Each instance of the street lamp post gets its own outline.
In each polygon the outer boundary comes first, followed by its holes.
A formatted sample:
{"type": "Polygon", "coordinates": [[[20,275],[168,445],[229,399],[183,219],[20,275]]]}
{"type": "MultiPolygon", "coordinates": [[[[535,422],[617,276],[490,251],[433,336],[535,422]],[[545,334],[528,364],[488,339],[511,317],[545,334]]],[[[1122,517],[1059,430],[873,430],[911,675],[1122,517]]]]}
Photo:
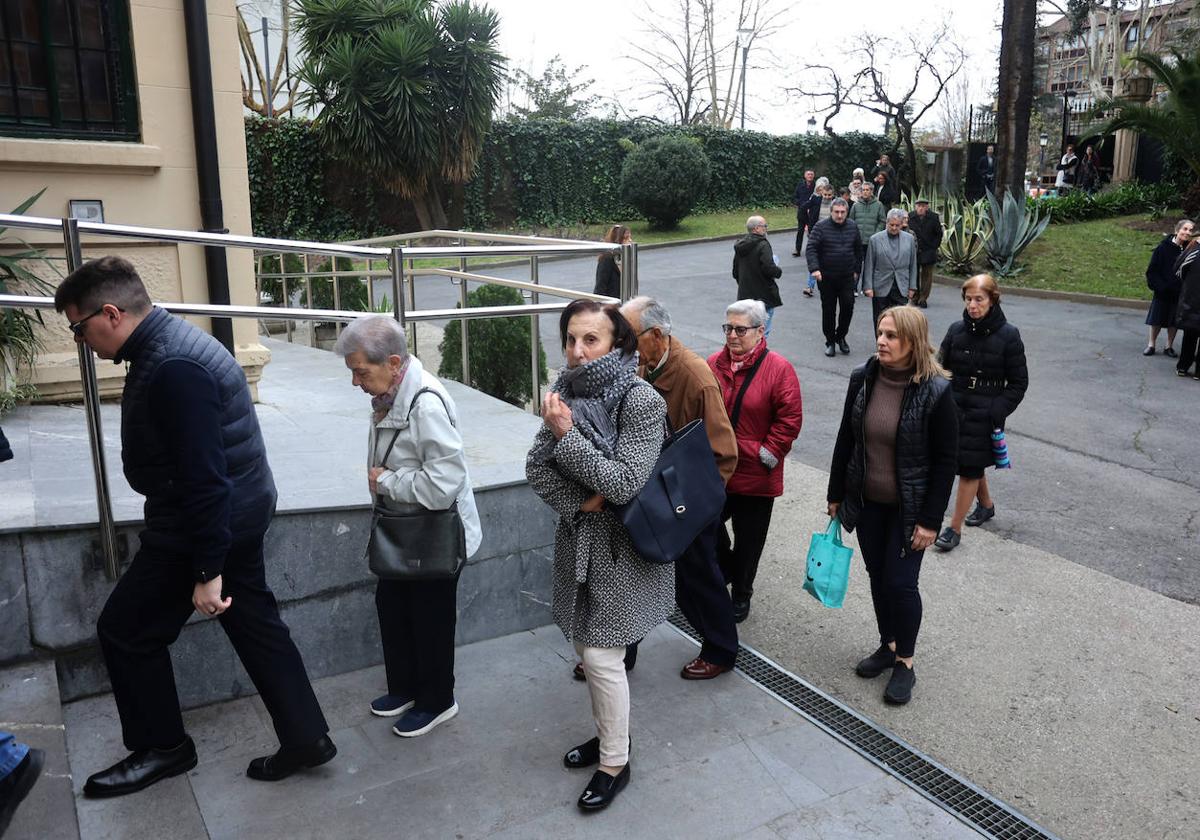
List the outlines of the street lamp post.
{"type": "Polygon", "coordinates": [[[1044,161],[1045,153],[1048,142],[1048,136],[1046,132],[1042,131],[1039,137],[1040,150],[1039,161],[1039,180],[1041,175],[1041,171],[1044,166],[1044,161]]]}
{"type": "Polygon", "coordinates": [[[1067,144],[1068,130],[1069,100],[1076,96],[1076,91],[1068,89],[1063,91],[1063,105],[1061,142],[1060,155],[1065,154],[1067,144]]]}
{"type": "Polygon", "coordinates": [[[754,30],[749,28],[739,28],[737,31],[738,42],[742,47],[742,63],[740,84],[741,88],[741,109],[740,128],[745,129],[746,101],[746,70],[748,58],[748,53],[750,40],[754,34],[754,30]]]}
{"type": "Polygon", "coordinates": [[[810,116],[807,122],[807,134],[814,134],[816,130],[817,121],[814,116],[810,116]]]}

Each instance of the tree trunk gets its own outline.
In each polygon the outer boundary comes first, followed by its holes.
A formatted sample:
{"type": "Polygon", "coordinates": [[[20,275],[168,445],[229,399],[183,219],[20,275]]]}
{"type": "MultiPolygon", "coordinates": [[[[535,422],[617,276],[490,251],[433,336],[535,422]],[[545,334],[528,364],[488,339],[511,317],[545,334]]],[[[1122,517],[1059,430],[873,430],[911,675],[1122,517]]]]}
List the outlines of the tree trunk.
{"type": "Polygon", "coordinates": [[[413,198],[412,203],[422,230],[446,229],[448,225],[448,219],[437,187],[433,186],[424,194],[413,198]]]}
{"type": "Polygon", "coordinates": [[[1034,55],[1036,27],[1036,0],[1004,0],[999,71],[999,85],[996,124],[997,139],[996,168],[996,182],[998,195],[1006,188],[1019,196],[1024,194],[1026,161],[1029,126],[1033,95],[1034,55]]]}

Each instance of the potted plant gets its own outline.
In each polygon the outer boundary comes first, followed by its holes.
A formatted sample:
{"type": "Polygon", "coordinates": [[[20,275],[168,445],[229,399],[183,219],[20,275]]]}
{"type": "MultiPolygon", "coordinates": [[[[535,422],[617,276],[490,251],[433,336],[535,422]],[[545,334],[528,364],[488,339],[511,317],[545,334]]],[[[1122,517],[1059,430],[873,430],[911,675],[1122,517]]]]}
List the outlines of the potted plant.
{"type": "MultiPolygon", "coordinates": [[[[27,399],[35,393],[27,381],[42,342],[36,330],[37,326],[44,323],[39,310],[31,310],[3,308],[0,312],[0,405],[10,405],[16,401],[27,399]]],[[[57,276],[62,276],[43,251],[7,233],[6,227],[0,229],[0,266],[0,294],[18,294],[53,295],[55,286],[25,267],[29,262],[41,262],[57,276]],[[10,250],[15,245],[17,250],[10,250]]],[[[23,215],[46,191],[44,189],[27,199],[12,211],[12,215],[23,215]]]]}

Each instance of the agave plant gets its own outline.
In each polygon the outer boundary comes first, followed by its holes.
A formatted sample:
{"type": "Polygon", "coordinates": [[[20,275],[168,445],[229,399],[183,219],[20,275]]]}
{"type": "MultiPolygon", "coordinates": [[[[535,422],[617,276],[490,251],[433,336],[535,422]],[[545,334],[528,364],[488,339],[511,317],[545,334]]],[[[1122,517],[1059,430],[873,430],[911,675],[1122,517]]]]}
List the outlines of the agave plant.
{"type": "MultiPolygon", "coordinates": [[[[40,310],[0,309],[0,374],[0,388],[12,388],[18,368],[29,369],[42,345],[34,325],[43,323],[40,310]]],[[[16,242],[22,250],[0,252],[0,294],[13,294],[28,293],[42,295],[53,294],[54,286],[27,268],[28,264],[37,262],[49,267],[55,275],[61,276],[57,269],[47,258],[44,252],[19,239],[3,236],[7,228],[0,228],[0,243],[16,242]]],[[[12,211],[12,215],[22,215],[42,196],[44,189],[23,202],[12,211]]]]}
{"type": "Polygon", "coordinates": [[[1019,272],[1020,268],[1016,266],[1016,259],[1048,226],[1051,216],[1051,210],[1038,205],[1030,207],[1023,197],[1015,197],[1011,192],[1005,191],[1002,202],[989,190],[987,194],[991,231],[985,241],[988,262],[994,272],[1001,276],[1009,276],[1019,272]]]}
{"type": "Polygon", "coordinates": [[[989,233],[988,217],[985,211],[986,202],[982,199],[972,203],[955,196],[944,196],[936,205],[943,221],[944,234],[939,253],[945,266],[954,274],[970,275],[974,265],[984,255],[984,245],[989,233]]]}

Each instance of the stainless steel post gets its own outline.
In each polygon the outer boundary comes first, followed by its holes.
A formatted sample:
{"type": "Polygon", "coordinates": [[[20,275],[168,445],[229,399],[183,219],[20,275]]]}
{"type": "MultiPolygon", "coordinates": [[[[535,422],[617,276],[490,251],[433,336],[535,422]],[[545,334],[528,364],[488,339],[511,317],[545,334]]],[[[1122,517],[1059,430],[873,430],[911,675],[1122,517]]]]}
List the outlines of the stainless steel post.
{"type": "Polygon", "coordinates": [[[628,301],[633,296],[631,292],[631,287],[633,255],[633,245],[631,244],[622,244],[620,254],[619,291],[619,296],[622,302],[628,301]]]}
{"type": "MultiPolygon", "coordinates": [[[[540,366],[539,317],[536,313],[530,316],[531,340],[531,394],[532,410],[534,414],[540,414],[540,391],[541,387],[540,376],[540,366]]],[[[536,285],[539,281],[539,258],[536,254],[530,257],[530,282],[536,285]]],[[[539,301],[539,296],[537,292],[530,292],[530,303],[536,305],[539,301]]]]}
{"type": "Polygon", "coordinates": [[[630,272],[629,270],[630,282],[629,291],[630,297],[636,297],[640,294],[639,265],[638,246],[636,242],[629,245],[629,260],[630,272]]]}
{"type": "MultiPolygon", "coordinates": [[[[464,319],[460,321],[461,364],[462,382],[469,386],[471,381],[469,356],[470,346],[469,341],[468,320],[464,319]]],[[[465,310],[468,306],[468,281],[464,278],[459,278],[461,308],[465,310]]],[[[466,273],[468,261],[466,257],[460,257],[459,263],[461,272],[466,273]]],[[[459,240],[460,248],[463,244],[463,240],[459,240]]]]}
{"type": "MultiPolygon", "coordinates": [[[[408,265],[409,271],[407,283],[407,289],[408,295],[407,308],[410,312],[416,310],[415,291],[416,276],[414,272],[415,265],[413,260],[409,258],[408,265]]],[[[419,353],[417,343],[417,325],[414,323],[411,328],[411,334],[410,341],[412,354],[419,357],[419,353]]]]}
{"type": "MultiPolygon", "coordinates": [[[[77,347],[93,470],[96,489],[100,536],[100,545],[106,577],[110,580],[116,580],[120,574],[120,557],[109,489],[100,411],[100,404],[94,356],[90,348],[82,342],[77,342],[77,347]]],[[[65,253],[68,271],[73,272],[83,264],[77,220],[64,218],[62,222],[65,253]]]]}
{"type": "Polygon", "coordinates": [[[393,247],[389,259],[389,265],[391,272],[391,276],[393,299],[393,309],[394,317],[402,327],[407,327],[403,293],[404,278],[403,273],[403,249],[399,247],[393,247]]]}

